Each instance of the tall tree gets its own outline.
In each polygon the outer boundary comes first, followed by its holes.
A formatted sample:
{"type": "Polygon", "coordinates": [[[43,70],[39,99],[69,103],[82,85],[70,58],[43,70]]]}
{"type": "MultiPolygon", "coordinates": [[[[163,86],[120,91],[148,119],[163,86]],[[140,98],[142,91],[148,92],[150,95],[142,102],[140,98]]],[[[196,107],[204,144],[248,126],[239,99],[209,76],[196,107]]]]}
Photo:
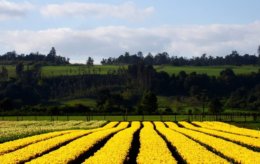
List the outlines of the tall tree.
{"type": "Polygon", "coordinates": [[[16,75],[20,78],[21,78],[24,68],[24,66],[22,62],[21,62],[17,64],[16,67],[16,75]]]}
{"type": "Polygon", "coordinates": [[[149,91],[145,91],[141,100],[140,106],[141,110],[145,113],[149,113],[150,114],[156,112],[158,107],[157,98],[155,94],[153,92],[149,91]]]}
{"type": "Polygon", "coordinates": [[[2,70],[0,72],[0,80],[6,81],[8,78],[8,71],[6,67],[2,66],[2,70]]]}
{"type": "Polygon", "coordinates": [[[260,46],[259,44],[258,51],[258,57],[257,64],[260,65],[260,46]]]}
{"type": "Polygon", "coordinates": [[[260,57],[260,44],[258,47],[258,57],[260,57]]]}
{"type": "Polygon", "coordinates": [[[48,55],[49,56],[55,57],[56,55],[56,51],[54,47],[52,47],[48,55]]]}
{"type": "Polygon", "coordinates": [[[87,66],[93,66],[94,64],[94,59],[90,57],[88,57],[88,59],[86,63],[87,66]]]}
{"type": "Polygon", "coordinates": [[[209,104],[209,111],[214,114],[219,114],[224,111],[223,105],[219,99],[217,98],[215,98],[211,100],[209,104]]]}

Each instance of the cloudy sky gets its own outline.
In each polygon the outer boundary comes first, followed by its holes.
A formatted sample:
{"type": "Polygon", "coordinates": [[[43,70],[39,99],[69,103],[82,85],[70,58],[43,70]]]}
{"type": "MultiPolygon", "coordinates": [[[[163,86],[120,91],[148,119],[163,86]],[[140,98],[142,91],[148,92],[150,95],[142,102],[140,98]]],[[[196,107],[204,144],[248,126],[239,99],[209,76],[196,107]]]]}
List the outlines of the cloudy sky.
{"type": "Polygon", "coordinates": [[[166,51],[171,55],[188,57],[199,56],[204,53],[214,56],[223,56],[229,54],[232,50],[236,50],[240,53],[256,54],[257,48],[260,43],[260,16],[259,12],[260,0],[168,0],[112,0],[108,1],[102,0],[47,0],[43,1],[37,0],[0,0],[0,54],[14,50],[19,53],[28,53],[33,52],[48,53],[51,47],[55,47],[59,55],[65,56],[70,58],[72,62],[85,62],[88,56],[92,56],[97,64],[103,58],[111,57],[116,57],[127,51],[131,53],[135,53],[141,50],[145,55],[149,52],[155,53],[159,52],[166,51]]]}

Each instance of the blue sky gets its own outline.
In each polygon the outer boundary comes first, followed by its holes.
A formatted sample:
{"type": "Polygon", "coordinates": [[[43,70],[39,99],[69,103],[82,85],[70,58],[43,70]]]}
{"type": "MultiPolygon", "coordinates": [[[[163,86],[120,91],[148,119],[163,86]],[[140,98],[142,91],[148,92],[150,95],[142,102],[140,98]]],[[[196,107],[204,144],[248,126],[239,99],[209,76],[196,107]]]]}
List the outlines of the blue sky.
{"type": "Polygon", "coordinates": [[[198,0],[194,1],[188,0],[165,0],[161,1],[155,0],[135,0],[130,1],[116,0],[107,1],[101,0],[70,0],[65,1],[57,0],[52,1],[26,0],[0,0],[0,54],[10,51],[15,50],[19,53],[28,53],[38,51],[42,53],[47,53],[53,45],[59,54],[71,58],[71,62],[85,62],[89,55],[95,59],[95,63],[99,63],[102,58],[106,58],[110,56],[118,56],[126,51],[133,53],[139,51],[143,51],[145,55],[149,52],[155,53],[165,51],[171,55],[188,57],[199,56],[204,53],[214,56],[221,56],[226,55],[233,50],[238,50],[241,54],[246,53],[255,54],[259,44],[260,32],[260,16],[259,11],[260,1],[256,0],[198,0]]]}

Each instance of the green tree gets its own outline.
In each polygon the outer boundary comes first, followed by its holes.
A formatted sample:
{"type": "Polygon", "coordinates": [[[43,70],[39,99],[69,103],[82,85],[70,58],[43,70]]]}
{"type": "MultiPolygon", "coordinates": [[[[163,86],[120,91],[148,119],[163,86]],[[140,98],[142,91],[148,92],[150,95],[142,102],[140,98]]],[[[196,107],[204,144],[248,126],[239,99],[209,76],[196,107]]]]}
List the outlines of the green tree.
{"type": "Polygon", "coordinates": [[[16,74],[20,79],[23,73],[24,67],[23,62],[22,64],[21,62],[17,64],[16,67],[16,74]]]}
{"type": "Polygon", "coordinates": [[[1,81],[4,80],[2,81],[8,80],[8,71],[6,67],[2,66],[2,70],[0,72],[0,79],[1,81]]]}
{"type": "Polygon", "coordinates": [[[258,47],[258,55],[260,58],[260,44],[258,47]]]}
{"type": "Polygon", "coordinates": [[[224,110],[223,105],[219,99],[217,98],[212,99],[209,103],[209,111],[214,114],[219,114],[223,112],[224,110]]]}
{"type": "Polygon", "coordinates": [[[88,57],[88,59],[86,63],[87,66],[93,66],[94,64],[94,59],[90,57],[88,57]]]}
{"type": "Polygon", "coordinates": [[[96,104],[97,110],[100,112],[104,112],[110,104],[106,104],[108,100],[111,96],[111,94],[109,90],[107,89],[103,89],[99,91],[98,90],[96,97],[97,95],[96,104]]]}
{"type": "Polygon", "coordinates": [[[258,59],[257,64],[260,65],[260,46],[259,44],[257,52],[258,54],[258,59]]]}
{"type": "Polygon", "coordinates": [[[48,55],[47,56],[55,57],[56,55],[56,51],[54,47],[52,47],[48,55]]]}
{"type": "Polygon", "coordinates": [[[156,112],[158,108],[157,98],[155,94],[153,92],[149,91],[145,91],[141,100],[141,102],[139,108],[141,108],[142,111],[144,111],[144,113],[148,113],[150,114],[156,112]]]}

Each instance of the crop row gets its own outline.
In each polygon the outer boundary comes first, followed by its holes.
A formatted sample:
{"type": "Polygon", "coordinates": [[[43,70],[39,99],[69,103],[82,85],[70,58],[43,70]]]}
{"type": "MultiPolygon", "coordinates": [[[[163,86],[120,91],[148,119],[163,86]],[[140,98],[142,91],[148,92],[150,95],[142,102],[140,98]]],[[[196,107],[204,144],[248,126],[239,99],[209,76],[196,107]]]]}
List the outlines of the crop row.
{"type": "Polygon", "coordinates": [[[161,122],[155,122],[156,128],[162,135],[166,137],[166,139],[170,142],[172,146],[176,148],[176,150],[178,153],[183,159],[185,161],[188,163],[193,163],[197,164],[202,163],[227,163],[229,162],[214,153],[211,152],[201,145],[182,134],[165,127],[165,125],[161,122]]]}
{"type": "MultiPolygon", "coordinates": [[[[33,136],[20,139],[12,141],[7,142],[0,144],[0,155],[6,154],[6,153],[14,151],[18,149],[26,146],[32,144],[42,141],[43,141],[56,137],[74,132],[77,132],[77,130],[68,130],[66,131],[62,131],[54,132],[38,135],[33,136]]],[[[103,127],[102,128],[98,128],[89,130],[89,132],[92,132],[100,130],[114,127],[119,122],[111,122],[109,123],[103,127]]]]}
{"type": "MultiPolygon", "coordinates": [[[[210,127],[197,127],[192,124],[185,122],[181,122],[177,124],[172,122],[142,122],[144,128],[141,128],[141,122],[134,121],[128,129],[129,122],[111,122],[101,128],[86,130],[73,130],[56,132],[38,135],[0,144],[0,163],[7,164],[21,163],[40,164],[51,163],[55,164],[68,163],[89,163],[93,164],[98,163],[125,163],[136,158],[136,162],[140,164],[151,163],[231,163],[260,163],[260,153],[249,149],[236,143],[238,142],[251,147],[258,147],[259,142],[259,138],[225,132],[224,130],[210,129],[210,127]],[[132,156],[133,150],[135,151],[134,156],[132,156]],[[132,148],[137,145],[136,149],[132,148]],[[135,143],[137,139],[138,143],[135,143]]],[[[212,126],[216,123],[216,127],[228,128],[225,124],[215,122],[212,126]]],[[[201,123],[209,125],[211,123],[201,123]]]]}
{"type": "Polygon", "coordinates": [[[61,163],[59,164],[69,163],[75,160],[85,153],[96,144],[102,140],[103,139],[112,134],[124,129],[128,126],[129,122],[121,122],[117,127],[103,130],[99,131],[96,132],[80,138],[71,142],[64,146],[56,150],[44,155],[29,162],[27,163],[34,164],[45,164],[54,163],[56,164],[61,163]]]}
{"type": "Polygon", "coordinates": [[[221,122],[207,122],[209,121],[201,122],[196,122],[198,121],[194,122],[193,123],[201,127],[216,130],[231,133],[236,134],[248,136],[256,138],[260,138],[260,135],[259,130],[255,130],[243,128],[239,127],[229,124],[221,122]]]}
{"type": "Polygon", "coordinates": [[[67,142],[80,137],[89,133],[89,131],[83,130],[78,130],[78,131],[60,136],[32,144],[23,148],[19,149],[16,151],[2,155],[1,157],[0,155],[0,161],[7,164],[12,164],[25,162],[29,160],[45,153],[52,149],[61,145],[67,142]]]}
{"type": "Polygon", "coordinates": [[[0,144],[0,155],[2,155],[9,152],[13,151],[25,146],[41,141],[45,140],[62,135],[72,132],[72,130],[68,130],[70,131],[53,132],[39,135],[37,135],[30,137],[25,138],[12,141],[7,142],[0,144]]]}
{"type": "Polygon", "coordinates": [[[252,151],[244,147],[231,142],[202,133],[184,128],[180,128],[174,123],[170,122],[166,122],[166,123],[169,127],[170,128],[187,136],[198,142],[202,143],[213,149],[217,153],[221,154],[237,163],[260,163],[260,153],[252,151]]]}
{"type": "Polygon", "coordinates": [[[254,138],[240,135],[229,133],[213,130],[205,128],[196,127],[189,123],[185,122],[179,122],[181,125],[188,129],[194,130],[205,133],[211,135],[226,139],[231,141],[247,145],[251,147],[260,148],[260,139],[258,138],[254,138]]]}
{"type": "Polygon", "coordinates": [[[84,162],[86,164],[98,164],[102,163],[103,164],[120,163],[124,163],[124,160],[125,162],[128,155],[129,157],[129,151],[131,147],[131,141],[132,143],[134,133],[139,129],[141,125],[140,122],[132,122],[131,127],[121,131],[114,135],[102,148],[84,162]]]}
{"type": "Polygon", "coordinates": [[[99,128],[91,130],[73,130],[61,132],[51,133],[44,134],[13,141],[0,144],[2,154],[4,154],[0,156],[0,161],[4,163],[19,163],[27,161],[31,159],[39,156],[49,151],[50,150],[62,145],[63,144],[90,133],[96,131],[109,128],[115,126],[116,122],[112,122],[102,128],[99,128]],[[16,150],[18,148],[27,145],[29,145],[20,149],[16,150]],[[15,150],[17,151],[15,151],[11,152],[9,151],[15,150]]]}
{"type": "Polygon", "coordinates": [[[79,129],[90,129],[97,128],[101,126],[107,122],[105,121],[54,121],[0,121],[0,143],[26,137],[45,133],[64,130],[79,129]]]}
{"type": "Polygon", "coordinates": [[[140,146],[139,153],[137,157],[137,163],[141,164],[145,164],[160,163],[160,164],[165,163],[170,163],[172,164],[177,163],[176,159],[173,157],[165,142],[157,133],[154,129],[154,127],[152,123],[150,122],[143,122],[144,127],[141,129],[140,136],[140,146]]]}

